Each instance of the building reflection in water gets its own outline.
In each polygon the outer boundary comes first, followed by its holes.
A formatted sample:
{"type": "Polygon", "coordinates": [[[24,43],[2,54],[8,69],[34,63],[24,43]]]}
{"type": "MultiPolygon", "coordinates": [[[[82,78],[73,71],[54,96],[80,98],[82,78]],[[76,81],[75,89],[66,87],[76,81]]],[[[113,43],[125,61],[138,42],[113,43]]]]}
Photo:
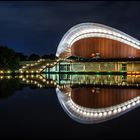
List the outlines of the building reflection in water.
{"type": "MultiPolygon", "coordinates": [[[[140,82],[140,75],[134,75],[130,76],[126,75],[125,76],[121,75],[65,75],[67,74],[62,75],[58,75],[54,74],[55,75],[22,75],[16,76],[13,78],[20,79],[20,85],[32,85],[36,86],[40,88],[47,88],[49,87],[56,88],[56,93],[59,101],[62,107],[69,117],[76,121],[81,123],[88,124],[100,123],[117,117],[135,108],[140,105],[140,92],[139,88],[140,82]]],[[[1,76],[0,79],[10,79],[13,77],[6,76],[8,77],[1,76]]]]}
{"type": "Polygon", "coordinates": [[[119,89],[115,87],[113,88],[109,87],[105,88],[99,87],[101,88],[93,87],[80,87],[76,88],[72,88],[62,89],[62,90],[58,88],[56,90],[59,101],[62,107],[67,114],[74,120],[78,122],[87,124],[98,123],[106,121],[112,119],[121,115],[131,110],[140,105],[140,90],[138,89],[123,88],[119,88],[119,89]]]}
{"type": "MultiPolygon", "coordinates": [[[[73,77],[73,81],[67,82],[66,86],[61,86],[58,88],[56,90],[57,95],[60,103],[65,112],[74,120],[78,122],[87,124],[98,123],[106,121],[117,117],[135,108],[140,105],[140,89],[139,91],[140,76],[126,76],[118,75],[114,76],[106,75],[80,75],[77,79],[73,77]],[[78,86],[79,81],[79,79],[83,79],[82,80],[78,86]]],[[[63,81],[64,83],[64,78],[63,81]]]]}

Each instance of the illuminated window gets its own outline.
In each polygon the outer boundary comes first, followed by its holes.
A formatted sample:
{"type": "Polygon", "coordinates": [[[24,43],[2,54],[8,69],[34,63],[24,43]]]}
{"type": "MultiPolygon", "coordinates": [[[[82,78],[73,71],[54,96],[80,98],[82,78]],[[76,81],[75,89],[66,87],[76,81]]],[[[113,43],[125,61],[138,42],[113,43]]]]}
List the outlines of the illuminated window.
{"type": "Polygon", "coordinates": [[[122,64],[122,70],[125,71],[127,70],[127,64],[122,64]]]}

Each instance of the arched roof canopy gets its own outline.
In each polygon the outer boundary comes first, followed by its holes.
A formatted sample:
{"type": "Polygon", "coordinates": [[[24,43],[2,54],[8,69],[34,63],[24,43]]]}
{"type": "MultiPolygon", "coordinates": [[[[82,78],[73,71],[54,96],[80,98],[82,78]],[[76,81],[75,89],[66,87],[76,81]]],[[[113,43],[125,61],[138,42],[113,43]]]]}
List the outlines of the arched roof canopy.
{"type": "Polygon", "coordinates": [[[59,44],[57,49],[56,56],[58,57],[62,56],[63,57],[70,56],[71,51],[70,49],[72,45],[72,44],[81,39],[86,38],[93,37],[97,37],[106,38],[118,41],[126,44],[140,50],[140,41],[118,30],[108,26],[96,23],[82,23],[73,27],[66,32],[59,44]],[[65,54],[67,55],[62,55],[62,53],[65,54]]]}
{"type": "Polygon", "coordinates": [[[134,98],[119,104],[113,106],[102,108],[92,108],[84,107],[75,103],[71,98],[71,96],[67,92],[67,91],[64,92],[62,91],[58,88],[56,88],[56,93],[60,104],[63,109],[70,118],[77,122],[85,124],[94,124],[104,122],[120,116],[130,111],[139,106],[140,106],[140,96],[138,96],[134,98]]]}

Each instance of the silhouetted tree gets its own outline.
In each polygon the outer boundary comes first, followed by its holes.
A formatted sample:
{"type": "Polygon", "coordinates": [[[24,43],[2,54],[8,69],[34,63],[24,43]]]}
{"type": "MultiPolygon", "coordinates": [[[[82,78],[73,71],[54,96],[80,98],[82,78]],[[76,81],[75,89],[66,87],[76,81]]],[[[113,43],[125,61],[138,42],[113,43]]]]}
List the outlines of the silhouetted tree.
{"type": "Polygon", "coordinates": [[[32,61],[36,61],[36,60],[40,59],[40,56],[36,54],[31,54],[28,59],[28,60],[32,61]]]}
{"type": "Polygon", "coordinates": [[[56,54],[51,54],[47,55],[44,55],[40,58],[47,59],[54,59],[58,58],[54,55],[56,54]]]}
{"type": "Polygon", "coordinates": [[[54,54],[50,54],[50,59],[55,59],[56,57],[54,54]]]}
{"type": "Polygon", "coordinates": [[[44,55],[40,58],[45,59],[49,59],[51,57],[48,55],[44,55]]]}
{"type": "Polygon", "coordinates": [[[17,53],[15,54],[19,57],[20,61],[27,61],[28,60],[28,56],[22,53],[17,53]]]}
{"type": "Polygon", "coordinates": [[[4,69],[5,70],[9,69],[14,70],[18,68],[19,64],[19,57],[17,56],[15,51],[11,49],[6,46],[0,46],[0,69],[4,69]]]}

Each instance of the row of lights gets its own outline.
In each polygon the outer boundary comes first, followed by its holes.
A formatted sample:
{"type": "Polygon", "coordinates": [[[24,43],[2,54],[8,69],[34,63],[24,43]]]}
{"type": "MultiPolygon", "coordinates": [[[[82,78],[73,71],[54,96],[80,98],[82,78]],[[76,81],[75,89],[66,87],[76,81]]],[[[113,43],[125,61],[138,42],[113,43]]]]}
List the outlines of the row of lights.
{"type": "Polygon", "coordinates": [[[41,73],[39,72],[43,69],[35,70],[37,71],[31,70],[32,71],[27,70],[25,71],[20,69],[19,72],[19,73],[23,74],[24,73],[28,73],[26,74],[31,73],[41,73]]]}
{"type": "MultiPolygon", "coordinates": [[[[28,67],[32,67],[39,64],[41,62],[46,60],[43,59],[41,59],[36,62],[37,63],[31,64],[26,64],[26,66],[23,66],[19,71],[20,73],[24,73],[24,71],[27,73],[30,73],[27,69],[26,72],[24,69],[26,69],[28,67]]],[[[33,71],[32,69],[31,73],[35,73],[39,73],[39,71],[33,71]]]]}
{"type": "Polygon", "coordinates": [[[127,72],[127,75],[139,75],[140,73],[139,71],[135,71],[137,72],[127,72]]]}
{"type": "MultiPolygon", "coordinates": [[[[45,82],[47,81],[44,79],[42,78],[44,77],[39,77],[40,76],[38,75],[26,75],[25,77],[27,78],[32,77],[30,78],[35,78],[33,77],[38,78],[38,77],[40,78],[38,79],[43,79],[42,81],[45,82]]],[[[134,85],[139,86],[139,84],[130,84],[124,82],[116,84],[119,86],[121,86],[128,85],[126,86],[134,85]]],[[[10,79],[12,77],[10,76],[0,76],[0,79],[6,78],[10,79]]],[[[53,81],[50,81],[51,84],[57,85],[57,83],[53,81]]],[[[59,88],[63,89],[67,86],[65,85],[60,86],[59,88]]],[[[20,75],[19,78],[23,78],[24,76],[22,75],[20,75]]],[[[99,83],[102,85],[107,85],[103,83],[101,83],[103,84],[99,83]]],[[[98,84],[94,82],[94,86],[96,84],[98,84]]],[[[110,85],[112,85],[111,82],[110,85]]],[[[48,80],[47,83],[48,85],[48,80]]],[[[81,85],[81,82],[80,83],[81,85]]]]}
{"type": "Polygon", "coordinates": [[[23,78],[22,77],[22,81],[25,81],[28,85],[29,83],[32,84],[36,85],[41,88],[44,87],[36,81],[30,80],[23,78]]]}
{"type": "Polygon", "coordinates": [[[9,74],[13,71],[9,70],[2,70],[1,69],[0,74],[8,73],[9,74]]]}
{"type": "MultiPolygon", "coordinates": [[[[134,85],[131,83],[124,82],[110,81],[103,81],[99,82],[101,81],[98,81],[94,82],[96,81],[92,82],[94,81],[89,81],[89,82],[81,80],[81,81],[78,82],[80,84],[85,84],[83,83],[88,84],[92,84],[96,85],[94,84],[108,85],[117,85],[119,86],[123,85],[121,86],[125,85],[129,86],[130,85],[134,85]]],[[[36,79],[38,75],[30,75],[33,76],[31,77],[36,76],[36,79]]],[[[72,80],[72,84],[76,83],[74,84],[78,83],[77,82],[73,82],[72,80]]],[[[29,75],[25,75],[28,77],[29,77],[29,75]]]]}
{"type": "MultiPolygon", "coordinates": [[[[88,35],[92,33],[93,34],[99,35],[99,37],[103,36],[107,35],[105,36],[113,37],[121,39],[124,39],[126,41],[139,46],[140,44],[134,40],[129,38],[130,37],[126,37],[126,36],[119,33],[116,33],[116,32],[103,29],[90,29],[82,31],[82,35],[84,35],[86,33],[87,36],[90,36],[88,35]]],[[[77,34],[74,36],[72,37],[75,38],[77,36],[79,36],[79,34],[77,34]]]]}
{"type": "Polygon", "coordinates": [[[11,79],[13,77],[11,76],[0,76],[0,79],[11,79]]]}
{"type": "MultiPolygon", "coordinates": [[[[28,75],[27,74],[25,79],[24,77],[22,74],[20,77],[22,80],[22,81],[26,81],[26,83],[33,83],[36,85],[36,84],[40,86],[38,87],[44,87],[36,81],[32,80],[26,79],[27,78],[31,77],[34,78],[32,77],[33,75],[30,76],[28,75]],[[34,81],[35,82],[33,82],[33,81],[34,81]]],[[[45,81],[47,80],[42,78],[44,77],[40,76],[38,78],[42,80],[42,82],[46,83],[47,85],[50,84],[57,85],[57,83],[52,80],[50,81],[45,81]]]]}
{"type": "Polygon", "coordinates": [[[23,77],[30,78],[37,78],[41,75],[24,75],[26,76],[22,75],[20,75],[16,77],[23,78],[23,77]]]}
{"type": "Polygon", "coordinates": [[[36,62],[41,62],[45,61],[45,59],[40,59],[36,62]]]}
{"type": "Polygon", "coordinates": [[[104,108],[100,109],[91,109],[83,107],[80,106],[76,104],[69,98],[70,99],[67,103],[69,106],[71,108],[77,113],[83,116],[84,118],[84,116],[87,117],[99,118],[100,117],[106,117],[112,115],[114,115],[121,112],[126,111],[126,110],[131,108],[132,107],[136,106],[136,105],[140,104],[140,96],[137,97],[119,105],[113,106],[114,107],[110,107],[103,109],[104,108]]]}
{"type": "MultiPolygon", "coordinates": [[[[82,29],[81,31],[74,34],[71,39],[68,40],[66,37],[64,41],[63,41],[64,43],[67,42],[67,44],[71,44],[71,45],[78,40],[82,38],[91,37],[93,36],[98,37],[104,37],[113,39],[121,41],[128,44],[128,45],[133,46],[139,49],[140,49],[139,44],[140,46],[140,43],[134,40],[129,37],[126,36],[119,33],[117,33],[113,31],[104,29],[105,28],[101,28],[95,29],[96,28],[91,29],[93,28],[90,28],[86,29],[82,29]],[[75,40],[73,39],[76,38],[75,40]]],[[[56,51],[60,53],[66,48],[66,47],[62,49],[62,47],[61,47],[56,51]]],[[[62,41],[61,44],[59,45],[62,45],[62,41]]]]}
{"type": "Polygon", "coordinates": [[[87,84],[100,85],[98,84],[103,85],[113,85],[124,86],[128,86],[132,85],[136,86],[134,85],[139,86],[140,84],[136,83],[135,84],[132,80],[133,83],[122,82],[110,81],[100,81],[102,82],[96,81],[97,82],[93,81],[95,82],[91,81],[87,82],[88,81],[84,81],[80,82],[82,81],[77,82],[71,81],[71,84],[84,84],[89,85],[87,84]]]}
{"type": "MultiPolygon", "coordinates": [[[[24,70],[26,74],[27,73],[38,73],[42,71],[42,70],[47,66],[43,65],[41,69],[38,70],[40,71],[36,71],[30,70],[32,71],[27,70],[25,71],[24,69],[28,68],[26,67],[31,67],[37,65],[41,64],[39,63],[45,61],[44,59],[42,59],[38,60],[35,64],[26,64],[26,66],[23,66],[22,69],[19,70],[20,73],[24,73],[24,70]]],[[[51,63],[52,64],[48,63],[46,65],[49,66],[54,66],[59,60],[58,58],[57,62],[51,63]]]]}

